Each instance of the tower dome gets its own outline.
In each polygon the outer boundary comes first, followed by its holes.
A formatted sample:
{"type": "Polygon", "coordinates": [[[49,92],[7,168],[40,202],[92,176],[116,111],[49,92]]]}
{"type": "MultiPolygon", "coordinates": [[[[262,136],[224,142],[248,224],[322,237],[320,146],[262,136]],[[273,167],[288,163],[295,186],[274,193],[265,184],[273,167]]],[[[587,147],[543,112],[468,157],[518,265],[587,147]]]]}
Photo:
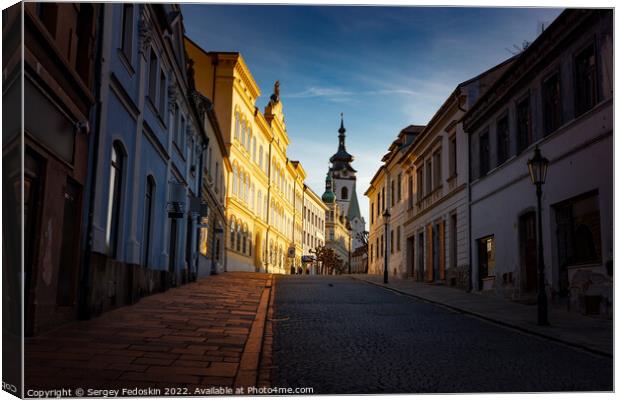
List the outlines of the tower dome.
{"type": "Polygon", "coordinates": [[[332,204],[336,201],[336,196],[332,189],[333,185],[333,179],[331,175],[331,171],[327,173],[326,180],[326,187],[325,191],[322,196],[322,199],[324,203],[328,204],[332,204]]]}

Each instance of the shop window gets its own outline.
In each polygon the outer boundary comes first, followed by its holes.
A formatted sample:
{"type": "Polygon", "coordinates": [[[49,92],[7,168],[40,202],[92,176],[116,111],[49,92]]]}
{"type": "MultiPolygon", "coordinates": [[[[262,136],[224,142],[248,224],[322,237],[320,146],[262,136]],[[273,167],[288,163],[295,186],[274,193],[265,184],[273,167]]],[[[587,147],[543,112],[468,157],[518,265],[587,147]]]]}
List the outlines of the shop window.
{"type": "Polygon", "coordinates": [[[559,262],[562,267],[572,265],[588,264],[601,262],[601,229],[598,199],[598,193],[591,193],[554,206],[557,226],[557,238],[559,258],[559,262]]]}

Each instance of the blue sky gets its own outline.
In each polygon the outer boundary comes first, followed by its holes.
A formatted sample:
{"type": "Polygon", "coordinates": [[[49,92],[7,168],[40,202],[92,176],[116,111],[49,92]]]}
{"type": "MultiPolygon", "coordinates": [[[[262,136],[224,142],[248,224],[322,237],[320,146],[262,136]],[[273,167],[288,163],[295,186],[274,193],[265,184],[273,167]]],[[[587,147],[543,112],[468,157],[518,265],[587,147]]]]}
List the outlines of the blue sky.
{"type": "Polygon", "coordinates": [[[432,7],[207,5],[184,4],[182,8],[187,35],[208,51],[237,51],[242,54],[263,93],[256,103],[262,110],[267,102],[275,81],[280,80],[283,106],[288,134],[291,140],[288,152],[289,159],[300,160],[308,174],[307,182],[320,196],[323,192],[329,157],[336,151],[340,115],[343,111],[347,133],[347,150],[356,157],[353,165],[358,171],[357,190],[362,213],[368,223],[368,200],[363,195],[372,177],[381,164],[381,158],[400,130],[410,124],[426,124],[457,84],[474,76],[510,57],[515,45],[534,40],[542,23],[547,25],[558,16],[562,9],[540,8],[445,8],[432,7]]]}

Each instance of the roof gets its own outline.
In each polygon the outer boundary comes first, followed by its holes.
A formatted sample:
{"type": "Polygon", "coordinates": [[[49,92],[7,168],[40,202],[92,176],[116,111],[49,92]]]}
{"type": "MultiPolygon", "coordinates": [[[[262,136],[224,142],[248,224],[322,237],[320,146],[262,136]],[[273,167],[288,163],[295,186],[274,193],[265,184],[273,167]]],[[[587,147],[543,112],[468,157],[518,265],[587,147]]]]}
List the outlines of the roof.
{"type": "Polygon", "coordinates": [[[356,191],[353,191],[347,217],[348,217],[349,221],[351,221],[356,217],[357,217],[361,219],[361,215],[357,196],[356,191]]]}

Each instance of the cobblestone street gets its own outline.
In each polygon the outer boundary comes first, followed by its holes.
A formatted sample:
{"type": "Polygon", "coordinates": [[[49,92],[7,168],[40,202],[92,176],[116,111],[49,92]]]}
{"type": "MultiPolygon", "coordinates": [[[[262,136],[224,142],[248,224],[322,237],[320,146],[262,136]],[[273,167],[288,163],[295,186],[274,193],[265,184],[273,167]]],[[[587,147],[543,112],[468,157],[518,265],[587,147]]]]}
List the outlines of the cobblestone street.
{"type": "Polygon", "coordinates": [[[247,385],[255,382],[264,321],[269,297],[271,275],[248,273],[226,273],[141,299],[137,304],[112,311],[92,320],[69,324],[47,334],[26,340],[25,366],[26,370],[26,389],[90,388],[95,389],[134,388],[179,388],[175,394],[194,394],[194,389],[199,387],[247,385]]]}
{"type": "Polygon", "coordinates": [[[276,279],[273,362],[277,367],[273,373],[273,384],[278,386],[313,387],[316,393],[412,393],[586,391],[612,391],[612,359],[595,355],[560,344],[526,334],[343,276],[333,277],[283,276],[276,279]]]}

